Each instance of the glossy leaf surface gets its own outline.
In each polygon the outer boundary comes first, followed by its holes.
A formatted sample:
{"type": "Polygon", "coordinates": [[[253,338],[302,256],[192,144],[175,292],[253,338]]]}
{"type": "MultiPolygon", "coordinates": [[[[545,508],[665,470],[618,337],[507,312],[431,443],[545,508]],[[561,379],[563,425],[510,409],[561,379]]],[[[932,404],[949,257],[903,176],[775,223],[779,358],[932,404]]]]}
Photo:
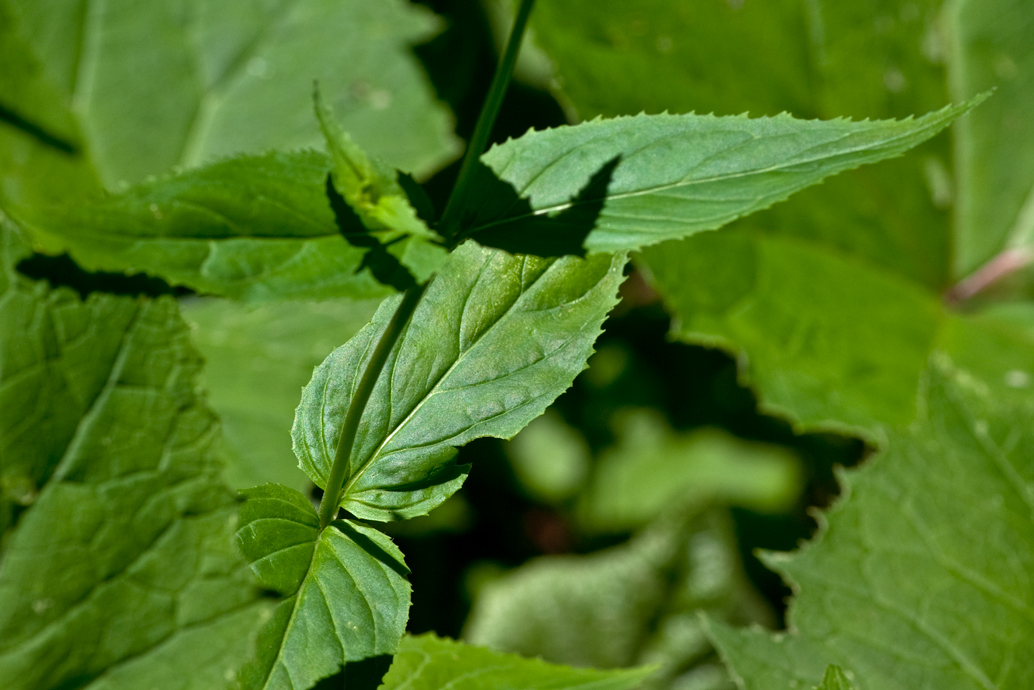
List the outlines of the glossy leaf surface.
{"type": "Polygon", "coordinates": [[[983,381],[937,357],[921,392],[921,415],[909,429],[888,434],[885,451],[864,468],[845,477],[851,500],[843,500],[827,514],[820,538],[795,555],[771,554],[765,560],[791,581],[798,593],[788,612],[788,633],[771,636],[760,631],[736,631],[712,622],[712,634],[748,690],[815,684],[830,661],[853,672],[857,687],[918,690],[950,687],[1006,690],[1026,688],[1034,681],[1034,615],[1034,591],[1029,574],[1034,566],[1034,495],[1034,442],[1030,422],[1034,413],[1031,401],[1001,401],[983,381]]]}
{"type": "Polygon", "coordinates": [[[242,670],[242,684],[244,688],[280,689],[309,688],[322,678],[336,673],[343,664],[394,652],[406,627],[411,591],[402,554],[385,534],[351,521],[336,521],[320,532],[318,515],[307,497],[282,485],[268,484],[242,492],[246,498],[237,532],[240,548],[262,583],[285,596],[260,634],[258,659],[242,670]]]}
{"type": "MultiPolygon", "coordinates": [[[[605,316],[614,305],[625,261],[624,256],[569,257],[554,261],[490,250],[469,242],[456,250],[427,290],[381,374],[363,414],[345,482],[341,506],[363,519],[386,520],[422,515],[446,499],[460,486],[469,468],[454,464],[455,448],[481,436],[510,437],[543,412],[584,367],[605,316]]],[[[334,459],[340,426],[371,350],[393,314],[399,297],[384,302],[371,324],[326,359],[303,392],[293,431],[295,450],[303,468],[317,485],[324,486],[334,459]]]]}
{"type": "MultiPolygon", "coordinates": [[[[51,290],[9,272],[0,300],[0,385],[3,527],[7,528],[0,557],[0,674],[5,688],[39,690],[75,687],[94,689],[138,688],[205,689],[229,687],[253,650],[255,629],[270,613],[232,541],[237,502],[222,482],[214,451],[216,421],[195,390],[199,363],[173,300],[134,299],[97,294],[82,302],[68,290],[51,290]]],[[[11,239],[7,229],[0,231],[7,247],[11,239]]]]}
{"type": "Polygon", "coordinates": [[[424,634],[420,636],[404,638],[392,666],[381,685],[381,690],[479,690],[483,688],[496,688],[502,690],[632,690],[654,671],[649,668],[618,671],[607,671],[551,665],[537,659],[527,659],[424,634]]]}
{"type": "Polygon", "coordinates": [[[761,210],[833,174],[895,156],[933,136],[976,102],[949,107],[911,121],[800,121],[786,115],[764,118],[667,115],[624,117],[535,132],[493,147],[481,159],[492,172],[481,170],[479,203],[463,222],[468,236],[490,238],[499,235],[533,232],[541,218],[573,211],[581,205],[604,202],[592,228],[574,226],[574,230],[585,233],[574,242],[591,251],[630,250],[720,227],[744,215],[761,210]],[[581,194],[601,171],[608,171],[606,193],[581,194]]]}

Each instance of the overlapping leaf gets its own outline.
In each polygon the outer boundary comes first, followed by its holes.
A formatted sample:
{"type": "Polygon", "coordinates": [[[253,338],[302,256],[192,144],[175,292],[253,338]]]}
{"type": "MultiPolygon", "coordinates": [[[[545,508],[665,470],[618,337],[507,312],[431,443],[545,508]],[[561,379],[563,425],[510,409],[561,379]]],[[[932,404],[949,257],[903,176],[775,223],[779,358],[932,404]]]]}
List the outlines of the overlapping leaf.
{"type": "Polygon", "coordinates": [[[765,118],[666,115],[624,117],[535,132],[494,147],[481,158],[489,170],[482,170],[478,202],[464,220],[465,233],[490,244],[500,236],[534,233],[541,218],[575,211],[579,205],[603,204],[592,227],[572,227],[579,235],[574,243],[594,252],[635,249],[721,226],[737,218],[765,208],[833,174],[895,156],[936,134],[977,101],[957,106],[950,106],[914,120],[852,122],[847,120],[801,121],[787,115],[765,118]],[[601,171],[607,171],[606,194],[580,195],[601,171]],[[509,198],[504,192],[508,184],[512,190],[509,198]]]}
{"type": "Polygon", "coordinates": [[[410,587],[402,554],[386,535],[356,522],[340,520],[320,531],[318,515],[307,497],[282,485],[269,484],[243,492],[247,500],[241,511],[238,538],[242,550],[263,583],[285,596],[259,636],[259,657],[241,672],[242,687],[267,690],[309,688],[322,678],[336,673],[343,664],[394,652],[404,632],[410,603],[410,587]]]}
{"type": "MultiPolygon", "coordinates": [[[[556,260],[511,255],[469,242],[456,250],[429,286],[408,327],[393,350],[364,411],[348,470],[340,505],[359,518],[385,520],[422,515],[452,494],[461,485],[468,468],[454,464],[455,448],[481,436],[512,437],[567,388],[585,365],[606,314],[614,306],[625,257],[567,258],[556,260]]],[[[338,433],[350,400],[373,347],[397,306],[395,297],[380,307],[371,324],[326,359],[304,391],[292,435],[300,464],[319,486],[324,486],[335,456],[338,433]]]]}
{"type": "MultiPolygon", "coordinates": [[[[83,303],[71,292],[28,282],[5,268],[7,285],[0,298],[0,442],[0,495],[7,529],[0,558],[0,677],[5,688],[214,688],[229,687],[252,650],[255,629],[270,613],[233,544],[232,527],[238,506],[222,483],[212,447],[217,435],[213,415],[201,404],[194,381],[200,364],[173,301],[93,295],[83,303]]],[[[5,260],[18,256],[8,229],[2,229],[5,260]]]]}
{"type": "Polygon", "coordinates": [[[1002,400],[988,384],[936,357],[921,394],[920,416],[909,429],[888,434],[885,451],[864,468],[844,477],[851,495],[828,513],[820,540],[792,556],[770,555],[766,560],[793,582],[798,593],[788,613],[788,633],[773,636],[759,631],[736,631],[712,622],[712,634],[748,690],[814,685],[830,662],[853,672],[857,688],[907,689],[962,688],[1010,690],[1030,687],[1034,680],[1034,590],[1029,574],[1034,568],[1034,436],[1031,431],[1034,407],[1030,401],[1002,400]]]}
{"type": "Polygon", "coordinates": [[[551,665],[536,659],[526,659],[460,643],[426,634],[418,637],[407,636],[403,641],[392,665],[381,686],[382,690],[478,690],[485,688],[536,690],[632,690],[653,672],[651,668],[616,671],[607,671],[551,665]]]}

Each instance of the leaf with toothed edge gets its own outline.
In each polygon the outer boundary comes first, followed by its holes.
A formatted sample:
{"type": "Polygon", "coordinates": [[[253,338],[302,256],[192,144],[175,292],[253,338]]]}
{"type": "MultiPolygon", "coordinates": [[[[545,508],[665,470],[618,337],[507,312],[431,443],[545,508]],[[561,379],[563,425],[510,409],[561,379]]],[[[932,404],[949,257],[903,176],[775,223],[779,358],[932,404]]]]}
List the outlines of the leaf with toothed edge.
{"type": "MultiPolygon", "coordinates": [[[[550,260],[529,256],[515,256],[468,242],[454,252],[430,285],[386,364],[362,416],[340,504],[355,517],[382,521],[423,515],[457,491],[469,468],[454,462],[457,447],[481,436],[512,437],[562,393],[585,366],[607,313],[614,306],[626,258],[622,255],[550,260]]],[[[370,352],[393,314],[399,298],[388,299],[370,324],[326,359],[303,391],[293,430],[294,447],[301,466],[318,485],[324,486],[334,460],[339,429],[370,352]]]]}
{"type": "MultiPolygon", "coordinates": [[[[601,120],[530,133],[494,147],[481,157],[484,167],[475,182],[484,192],[470,195],[479,201],[469,208],[462,222],[468,237],[491,230],[517,234],[537,217],[565,212],[589,181],[609,164],[613,164],[599,216],[582,243],[589,252],[631,250],[717,228],[737,218],[765,208],[833,174],[898,155],[929,138],[986,98],[980,95],[960,105],[947,107],[915,119],[853,122],[849,120],[803,121],[785,114],[770,118],[718,117],[711,115],[642,115],[601,120]],[[500,181],[508,185],[529,209],[496,192],[500,181]]],[[[580,198],[579,203],[601,202],[600,198],[580,198]]]]}

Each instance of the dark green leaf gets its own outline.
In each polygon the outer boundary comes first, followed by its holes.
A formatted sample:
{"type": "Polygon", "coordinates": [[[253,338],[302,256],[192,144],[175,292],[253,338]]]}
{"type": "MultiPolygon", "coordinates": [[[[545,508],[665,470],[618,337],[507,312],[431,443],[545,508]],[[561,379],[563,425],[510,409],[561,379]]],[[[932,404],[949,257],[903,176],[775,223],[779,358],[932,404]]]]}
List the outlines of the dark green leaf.
{"type": "MultiPolygon", "coordinates": [[[[0,380],[0,499],[7,528],[0,565],[0,677],[10,690],[156,688],[205,690],[231,686],[242,663],[253,653],[254,630],[270,613],[232,542],[237,502],[221,482],[213,447],[217,437],[214,417],[200,402],[195,380],[200,364],[173,301],[124,298],[95,294],[83,303],[68,290],[53,290],[12,275],[0,299],[0,380]]],[[[5,228],[3,244],[9,247],[10,235],[5,228]]]]}
{"type": "Polygon", "coordinates": [[[282,485],[269,484],[242,492],[247,499],[241,511],[237,535],[242,551],[263,583],[284,595],[272,618],[260,634],[258,659],[243,669],[241,676],[243,688],[267,690],[309,688],[322,678],[337,672],[343,664],[394,652],[404,632],[410,603],[410,587],[402,554],[386,535],[358,523],[339,519],[320,532],[318,516],[308,498],[282,485]]]}
{"type": "Polygon", "coordinates": [[[845,477],[851,500],[842,500],[827,514],[819,541],[793,555],[771,554],[764,560],[792,581],[796,595],[788,615],[788,633],[772,636],[760,631],[735,631],[712,621],[712,634],[748,690],[812,685],[831,661],[854,672],[857,687],[892,690],[977,689],[1019,690],[1034,685],[1034,584],[1028,574],[1034,569],[1034,436],[1031,432],[1034,402],[1002,401],[985,382],[967,372],[954,369],[938,355],[921,392],[920,416],[911,428],[888,434],[885,451],[862,469],[845,477]]]}
{"type": "MultiPolygon", "coordinates": [[[[410,323],[387,362],[363,414],[346,479],[341,505],[352,514],[364,519],[387,520],[423,515],[459,488],[469,468],[454,464],[455,448],[481,436],[510,437],[545,410],[584,367],[605,316],[615,303],[625,257],[598,256],[585,259],[569,257],[554,261],[485,249],[470,241],[451,254],[447,263],[428,287],[410,323]]],[[[293,430],[295,449],[303,468],[318,485],[324,486],[335,456],[337,437],[351,397],[374,345],[394,312],[398,301],[392,297],[378,311],[371,324],[326,359],[304,391],[293,430]]]]}
{"type": "Polygon", "coordinates": [[[912,121],[801,121],[784,114],[771,118],[662,115],[619,118],[536,132],[494,147],[481,158],[494,175],[483,169],[479,184],[485,189],[463,222],[467,236],[478,237],[480,233],[506,233],[516,235],[541,222],[540,217],[565,213],[573,204],[604,203],[590,232],[577,222],[574,229],[586,250],[599,251],[634,249],[720,227],[736,218],[765,208],[833,174],[900,154],[937,133],[978,101],[974,100],[960,106],[950,106],[912,121]],[[606,194],[579,195],[607,166],[606,194]],[[513,188],[509,196],[500,192],[500,180],[513,188]]]}
{"type": "Polygon", "coordinates": [[[486,688],[504,690],[634,690],[654,669],[634,669],[622,671],[606,671],[550,665],[537,659],[526,659],[427,635],[404,638],[392,666],[381,685],[381,690],[478,690],[486,688]]]}

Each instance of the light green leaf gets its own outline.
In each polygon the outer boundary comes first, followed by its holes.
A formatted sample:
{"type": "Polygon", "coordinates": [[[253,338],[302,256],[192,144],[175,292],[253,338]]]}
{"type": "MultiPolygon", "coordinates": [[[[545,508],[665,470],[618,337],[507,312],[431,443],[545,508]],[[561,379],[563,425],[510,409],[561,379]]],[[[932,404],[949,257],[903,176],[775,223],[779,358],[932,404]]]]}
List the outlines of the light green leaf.
{"type": "Polygon", "coordinates": [[[559,415],[547,409],[545,414],[535,419],[506,445],[506,451],[517,479],[525,491],[535,499],[549,503],[559,503],[573,497],[583,485],[588,476],[591,462],[591,452],[586,441],[579,431],[567,425],[559,415]]]}
{"type": "Polygon", "coordinates": [[[184,318],[191,325],[193,342],[206,361],[203,378],[208,394],[208,404],[220,417],[223,434],[221,452],[225,461],[227,482],[235,489],[244,489],[269,482],[284,484],[305,494],[311,485],[307,476],[297,468],[291,445],[290,432],[301,389],[308,381],[314,368],[338,345],[345,342],[367,323],[381,300],[331,300],[319,302],[275,302],[252,307],[229,301],[214,299],[190,299],[180,302],[184,318]]]}
{"type": "Polygon", "coordinates": [[[316,510],[305,496],[282,485],[269,484],[242,492],[247,500],[241,510],[237,536],[242,551],[263,583],[285,596],[259,636],[259,657],[242,671],[242,686],[247,689],[261,688],[265,690],[309,688],[322,678],[337,672],[343,664],[379,655],[394,653],[404,632],[408,614],[411,590],[402,554],[385,534],[356,522],[337,520],[320,532],[316,510]]]}
{"type": "MultiPolygon", "coordinates": [[[[568,257],[556,260],[511,255],[469,242],[456,250],[430,285],[383,370],[363,414],[342,493],[341,506],[357,517],[382,521],[423,515],[460,488],[469,467],[454,464],[455,448],[481,436],[510,437],[543,412],[584,367],[605,316],[614,305],[625,256],[568,257]]],[[[371,324],[326,359],[304,390],[293,429],[294,447],[302,467],[318,485],[324,486],[335,456],[338,434],[352,395],[374,345],[396,309],[398,300],[392,297],[381,306],[371,324]]]]}
{"type": "Polygon", "coordinates": [[[681,340],[718,346],[738,355],[742,377],[757,389],[763,409],[788,417],[803,428],[850,427],[871,432],[878,425],[907,425],[916,415],[915,392],[931,351],[941,351],[977,370],[1003,396],[1030,395],[1028,348],[1034,348],[1034,333],[993,314],[958,314],[947,308],[937,294],[858,259],[788,237],[736,231],[701,235],[647,250],[642,256],[669,308],[676,316],[672,332],[681,340]]]}
{"type": "Polygon", "coordinates": [[[49,250],[65,247],[85,269],[149,273],[203,292],[254,301],[274,299],[315,299],[342,296],[365,298],[389,295],[390,289],[378,284],[367,271],[357,273],[367,249],[353,246],[342,237],[324,191],[330,162],[317,152],[296,152],[230,159],[199,169],[144,183],[97,202],[34,209],[26,219],[49,250]]]}
{"type": "Polygon", "coordinates": [[[832,664],[827,667],[822,683],[814,689],[817,690],[857,690],[856,686],[853,684],[847,674],[838,666],[832,664]]]}
{"type": "Polygon", "coordinates": [[[363,0],[306,0],[284,3],[231,0],[187,4],[166,0],[139,4],[121,0],[88,9],[74,2],[40,4],[29,0],[3,0],[4,40],[18,46],[20,59],[4,70],[0,92],[13,96],[5,105],[26,119],[85,152],[106,187],[167,171],[174,166],[192,167],[230,154],[319,145],[319,128],[311,113],[311,86],[315,77],[357,142],[397,166],[427,174],[455,153],[457,145],[449,133],[448,116],[436,102],[410,46],[430,36],[438,25],[427,11],[398,0],[370,3],[363,0]]]}
{"type": "Polygon", "coordinates": [[[392,665],[379,690],[479,690],[486,688],[505,690],[634,690],[654,669],[644,668],[621,671],[606,671],[550,665],[538,659],[528,659],[475,647],[426,634],[417,637],[409,636],[404,638],[392,665]]]}
{"type": "Polygon", "coordinates": [[[589,555],[549,556],[535,559],[497,580],[481,587],[463,635],[471,643],[528,656],[539,656],[548,662],[607,668],[653,663],[662,667],[645,687],[729,688],[729,679],[715,659],[697,612],[700,608],[728,621],[771,623],[771,614],[743,574],[730,521],[720,512],[701,515],[668,515],[628,543],[589,555]]]}
{"type": "Polygon", "coordinates": [[[172,299],[134,299],[95,294],[83,303],[72,293],[14,277],[0,297],[0,500],[4,505],[5,534],[0,565],[0,676],[6,689],[42,690],[73,687],[95,690],[155,688],[207,690],[231,686],[240,667],[253,652],[255,629],[271,612],[234,547],[232,535],[237,509],[233,495],[219,482],[221,468],[214,458],[215,418],[201,403],[195,380],[200,365],[172,299]]]}
{"type": "Polygon", "coordinates": [[[579,523],[592,530],[619,532],[642,527],[674,505],[703,506],[711,502],[748,508],[760,512],[783,512],[794,505],[801,490],[800,461],[792,452],[782,447],[740,440],[716,428],[705,428],[686,433],[674,433],[656,410],[627,410],[618,423],[618,445],[603,453],[579,507],[579,523]]]}
{"type": "Polygon", "coordinates": [[[956,95],[996,88],[993,99],[984,107],[961,121],[955,135],[957,158],[958,207],[956,220],[954,269],[959,276],[969,273],[1004,249],[1014,247],[1034,248],[1034,137],[1032,95],[1034,91],[1034,46],[1029,38],[1034,26],[1034,6],[1019,0],[955,0],[946,3],[947,25],[951,39],[950,68],[952,92],[956,95]]]}
{"type": "Polygon", "coordinates": [[[844,476],[850,499],[841,501],[826,515],[819,540],[793,555],[772,554],[764,560],[794,583],[796,595],[788,614],[789,632],[773,636],[760,631],[738,631],[712,621],[711,634],[748,690],[813,684],[830,662],[852,670],[857,687],[891,690],[975,689],[1018,690],[1034,685],[1034,584],[1028,574],[1034,569],[1034,436],[1031,431],[1034,402],[1002,401],[987,384],[966,371],[956,370],[937,356],[921,391],[920,417],[909,429],[887,434],[885,451],[860,470],[844,476]]]}
{"type": "Polygon", "coordinates": [[[577,198],[577,204],[603,203],[594,227],[575,227],[578,242],[591,252],[634,249],[720,227],[739,217],[767,207],[831,175],[900,154],[932,136],[979,101],[975,100],[959,106],[950,106],[916,119],[897,121],[801,121],[784,114],[772,118],[722,117],[691,115],[659,115],[616,118],[531,133],[494,147],[481,158],[489,169],[481,173],[480,207],[471,208],[464,222],[466,234],[489,244],[514,233],[532,232],[540,217],[563,213],[577,198]],[[588,198],[580,195],[601,171],[609,171],[605,194],[588,198]],[[512,187],[509,197],[500,189],[499,180],[512,187]],[[513,193],[524,202],[515,204],[513,193]]]}

